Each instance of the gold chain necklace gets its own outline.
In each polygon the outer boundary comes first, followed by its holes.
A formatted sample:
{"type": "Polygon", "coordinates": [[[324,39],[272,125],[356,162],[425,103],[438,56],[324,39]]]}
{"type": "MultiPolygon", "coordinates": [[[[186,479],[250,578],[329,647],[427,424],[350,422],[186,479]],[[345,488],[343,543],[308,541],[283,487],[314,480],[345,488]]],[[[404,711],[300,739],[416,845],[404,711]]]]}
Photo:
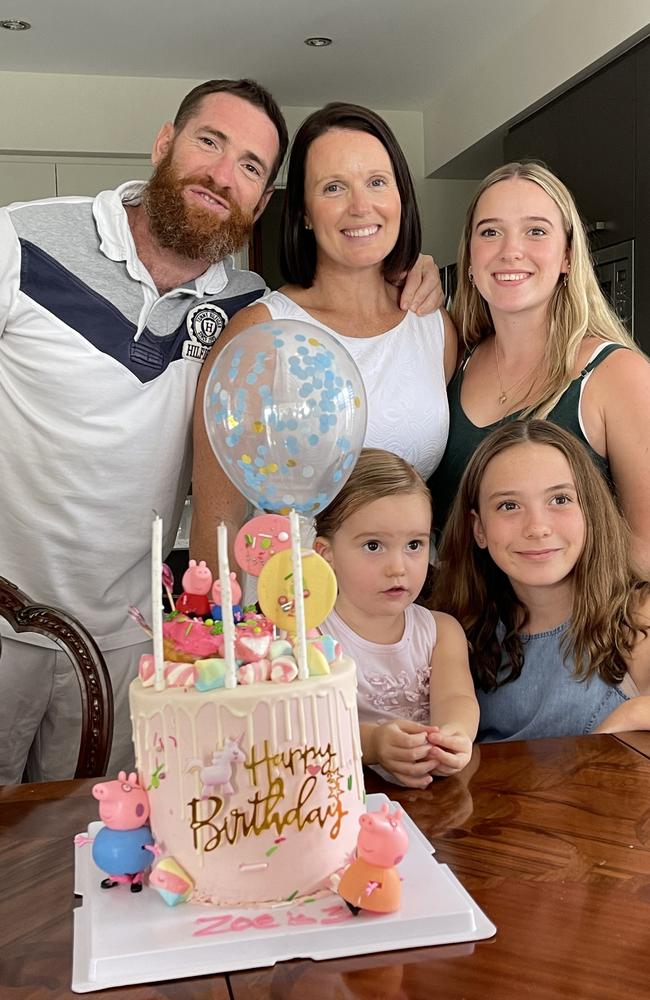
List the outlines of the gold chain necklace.
{"type": "MultiPolygon", "coordinates": [[[[510,394],[516,389],[527,379],[532,375],[537,365],[533,365],[529,370],[506,390],[504,387],[500,371],[498,345],[497,340],[495,335],[494,340],[494,347],[496,366],[500,392],[498,399],[499,405],[504,405],[507,401],[510,394]]],[[[526,396],[530,393],[531,385],[526,396]]],[[[522,400],[526,398],[525,395],[522,400]]]]}

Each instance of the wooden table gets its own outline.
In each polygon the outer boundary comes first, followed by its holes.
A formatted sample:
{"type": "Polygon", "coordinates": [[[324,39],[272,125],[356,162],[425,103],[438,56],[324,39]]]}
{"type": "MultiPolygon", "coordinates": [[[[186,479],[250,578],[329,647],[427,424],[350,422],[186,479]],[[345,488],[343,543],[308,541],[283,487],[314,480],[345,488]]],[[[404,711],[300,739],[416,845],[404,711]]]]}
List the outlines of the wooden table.
{"type": "MultiPolygon", "coordinates": [[[[438,860],[449,865],[497,927],[497,936],[485,942],[363,956],[326,962],[294,961],[251,972],[178,981],[95,993],[96,997],[128,997],[137,1000],[225,1000],[230,995],[236,1000],[318,1000],[322,998],[427,998],[475,1000],[613,1000],[650,998],[650,742],[637,733],[620,737],[600,736],[481,746],[463,776],[437,781],[426,791],[400,790],[368,775],[368,791],[384,791],[401,802],[418,825],[435,844],[438,860]]],[[[73,835],[97,817],[96,804],[89,794],[92,780],[0,788],[0,855],[2,870],[0,905],[0,997],[5,1000],[58,1000],[71,997],[73,835]]]]}

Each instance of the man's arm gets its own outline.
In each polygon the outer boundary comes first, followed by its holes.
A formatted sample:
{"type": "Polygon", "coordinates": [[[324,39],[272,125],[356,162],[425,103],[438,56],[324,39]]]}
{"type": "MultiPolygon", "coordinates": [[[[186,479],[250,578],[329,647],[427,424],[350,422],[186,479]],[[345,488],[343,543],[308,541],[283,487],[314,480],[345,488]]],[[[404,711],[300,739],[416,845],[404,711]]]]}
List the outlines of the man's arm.
{"type": "Polygon", "coordinates": [[[255,324],[268,321],[270,316],[265,306],[255,304],[237,313],[227,326],[205,360],[197,387],[193,421],[193,439],[194,453],[192,479],[192,517],[190,537],[190,557],[198,559],[204,559],[216,577],[218,571],[217,554],[217,526],[222,521],[227,525],[229,536],[229,557],[232,568],[236,568],[233,556],[233,546],[235,535],[245,520],[248,512],[248,503],[223,471],[212,449],[206,430],[203,407],[205,388],[214,361],[229,341],[242,331],[255,324]]]}

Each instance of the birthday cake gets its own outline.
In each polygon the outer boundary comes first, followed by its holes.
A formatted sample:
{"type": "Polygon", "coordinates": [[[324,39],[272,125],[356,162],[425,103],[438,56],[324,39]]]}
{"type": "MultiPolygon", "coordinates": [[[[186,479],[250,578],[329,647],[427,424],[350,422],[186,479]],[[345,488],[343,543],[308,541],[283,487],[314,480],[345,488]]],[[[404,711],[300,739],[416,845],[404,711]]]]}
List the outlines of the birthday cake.
{"type": "MultiPolygon", "coordinates": [[[[234,626],[231,644],[235,657],[236,685],[227,687],[227,622],[189,615],[189,606],[198,607],[197,594],[187,594],[188,580],[207,597],[212,577],[204,564],[193,563],[183,580],[185,596],[163,626],[165,688],[156,689],[152,656],[143,657],[138,678],[130,686],[130,704],[139,784],[148,793],[151,831],[159,852],[148,881],[170,903],[192,901],[223,905],[242,905],[299,899],[327,888],[332,875],[344,867],[354,854],[361,816],[365,813],[354,663],[331,638],[315,633],[313,626],[324,619],[336,596],[336,584],[330,568],[315,552],[303,552],[303,605],[307,630],[305,668],[300,676],[295,628],[290,551],[276,541],[260,569],[258,593],[263,615],[234,605],[234,626]]],[[[218,582],[213,583],[210,615],[226,614],[218,582]]]]}

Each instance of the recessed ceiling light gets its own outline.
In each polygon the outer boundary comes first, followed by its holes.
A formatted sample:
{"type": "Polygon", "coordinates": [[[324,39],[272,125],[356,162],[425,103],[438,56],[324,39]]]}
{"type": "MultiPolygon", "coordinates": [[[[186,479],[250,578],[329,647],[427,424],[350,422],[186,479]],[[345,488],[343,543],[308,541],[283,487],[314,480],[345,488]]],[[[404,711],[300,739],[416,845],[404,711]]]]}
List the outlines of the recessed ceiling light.
{"type": "Polygon", "coordinates": [[[31,24],[23,20],[13,19],[0,20],[0,27],[12,31],[25,31],[31,29],[31,24]]]}
{"type": "Polygon", "coordinates": [[[312,37],[309,37],[304,40],[304,44],[311,47],[324,47],[328,46],[332,44],[332,39],[324,36],[316,36],[312,37]]]}

